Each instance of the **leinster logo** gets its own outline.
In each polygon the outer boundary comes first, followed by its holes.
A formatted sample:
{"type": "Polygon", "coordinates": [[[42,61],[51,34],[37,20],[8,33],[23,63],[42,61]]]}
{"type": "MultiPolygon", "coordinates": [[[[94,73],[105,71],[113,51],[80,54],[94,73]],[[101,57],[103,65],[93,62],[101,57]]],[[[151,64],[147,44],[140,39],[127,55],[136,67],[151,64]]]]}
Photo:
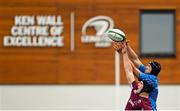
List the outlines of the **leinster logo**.
{"type": "Polygon", "coordinates": [[[92,18],[91,18],[87,21],[85,23],[82,28],[82,32],[81,41],[84,43],[95,43],[95,47],[110,47],[111,45],[111,41],[107,36],[105,33],[108,32],[106,31],[114,27],[114,23],[112,19],[110,17],[104,16],[97,16],[92,18]],[[91,35],[89,34],[88,36],[87,31],[91,28],[95,28],[93,29],[97,32],[93,35],[91,35]]]}

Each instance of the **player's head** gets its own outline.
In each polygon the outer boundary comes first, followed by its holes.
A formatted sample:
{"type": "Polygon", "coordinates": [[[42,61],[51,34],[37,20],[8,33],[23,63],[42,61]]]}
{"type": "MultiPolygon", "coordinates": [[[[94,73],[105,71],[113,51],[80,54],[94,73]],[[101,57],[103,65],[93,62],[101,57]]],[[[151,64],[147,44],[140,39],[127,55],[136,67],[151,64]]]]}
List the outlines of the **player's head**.
{"type": "Polygon", "coordinates": [[[159,72],[161,71],[161,67],[160,63],[159,63],[155,61],[151,61],[146,67],[146,69],[145,73],[150,73],[156,76],[158,76],[159,72]]]}
{"type": "Polygon", "coordinates": [[[144,92],[149,93],[154,89],[154,85],[152,80],[148,79],[145,79],[141,81],[138,83],[138,88],[137,93],[139,93],[144,92]]]}

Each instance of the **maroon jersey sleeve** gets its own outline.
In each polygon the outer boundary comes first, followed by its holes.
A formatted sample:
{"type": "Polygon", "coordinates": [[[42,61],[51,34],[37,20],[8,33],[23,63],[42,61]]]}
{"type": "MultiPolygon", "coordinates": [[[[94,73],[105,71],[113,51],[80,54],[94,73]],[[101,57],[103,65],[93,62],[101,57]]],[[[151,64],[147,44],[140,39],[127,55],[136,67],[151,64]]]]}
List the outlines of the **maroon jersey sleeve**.
{"type": "Polygon", "coordinates": [[[133,81],[132,84],[132,89],[138,89],[138,83],[135,81],[133,81]]]}

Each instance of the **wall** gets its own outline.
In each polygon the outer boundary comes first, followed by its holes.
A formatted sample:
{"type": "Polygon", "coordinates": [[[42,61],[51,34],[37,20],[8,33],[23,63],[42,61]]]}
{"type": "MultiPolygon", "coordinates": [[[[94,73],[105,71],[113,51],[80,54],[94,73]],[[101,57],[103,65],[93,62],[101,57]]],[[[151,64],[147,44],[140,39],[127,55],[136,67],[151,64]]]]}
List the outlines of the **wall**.
{"type": "MultiPolygon", "coordinates": [[[[123,110],[129,96],[130,91],[130,87],[127,85],[121,85],[119,91],[119,95],[116,95],[115,91],[117,91],[113,85],[54,85],[40,86],[42,85],[36,86],[31,85],[25,86],[26,85],[13,86],[9,85],[7,86],[0,86],[0,96],[1,100],[0,105],[0,110],[4,109],[9,110],[34,110],[32,109],[41,110],[76,110],[81,110],[79,109],[88,110],[110,110],[119,109],[123,110]]],[[[163,110],[180,110],[180,86],[178,85],[160,85],[159,88],[159,95],[157,103],[158,105],[158,109],[163,110]]]]}
{"type": "MultiPolygon", "coordinates": [[[[89,1],[78,0],[74,2],[70,0],[10,0],[1,0],[0,3],[0,63],[0,84],[114,84],[115,80],[114,74],[115,70],[114,61],[114,52],[111,47],[107,48],[95,48],[94,43],[90,44],[85,44],[81,42],[81,30],[83,25],[89,18],[100,15],[110,16],[115,22],[115,27],[119,28],[124,30],[128,38],[134,42],[130,42],[135,51],[139,54],[139,43],[140,39],[139,34],[140,23],[139,20],[140,14],[140,10],[176,10],[176,51],[177,53],[176,58],[161,58],[157,59],[162,65],[162,69],[161,73],[159,77],[160,83],[169,84],[179,84],[180,82],[178,66],[179,66],[180,45],[179,44],[180,40],[179,38],[180,34],[179,30],[180,30],[180,4],[179,0],[164,1],[164,0],[139,1],[123,0],[112,0],[114,1],[106,0],[87,0],[89,1]],[[61,15],[64,23],[64,31],[63,33],[65,46],[61,48],[17,48],[7,47],[9,48],[3,46],[3,37],[6,35],[10,35],[10,30],[15,21],[13,20],[15,15],[61,15]],[[75,13],[75,42],[76,44],[74,53],[70,51],[70,15],[71,11],[75,13]]],[[[121,83],[126,83],[126,77],[122,74],[121,83]]],[[[142,58],[143,63],[148,63],[149,60],[146,58],[142,58]]],[[[122,69],[121,73],[125,73],[122,69]]],[[[91,35],[93,31],[90,30],[91,35]]]]}
{"type": "MultiPolygon", "coordinates": [[[[180,25],[180,4],[179,0],[163,1],[165,0],[149,0],[151,1],[143,0],[144,1],[120,0],[76,0],[76,2],[69,0],[0,0],[0,84],[24,84],[22,85],[0,85],[0,109],[77,109],[123,109],[129,95],[130,88],[125,85],[120,86],[119,95],[115,94],[116,88],[111,84],[114,84],[114,53],[113,49],[95,49],[93,44],[83,44],[80,40],[82,24],[91,17],[99,15],[104,15],[112,17],[115,20],[116,28],[122,28],[127,34],[128,38],[132,41],[132,47],[139,53],[139,11],[143,9],[148,9],[152,10],[157,9],[162,10],[167,9],[176,10],[176,46],[177,58],[168,58],[158,59],[162,64],[163,70],[160,76],[160,83],[171,84],[180,83],[179,72],[179,59],[180,49],[179,40],[180,32],[179,33],[180,25]],[[4,35],[8,35],[13,24],[13,18],[17,15],[58,15],[63,14],[65,25],[65,48],[44,48],[46,49],[38,48],[5,48],[2,43],[4,35]],[[77,20],[75,29],[76,31],[76,52],[71,53],[69,47],[70,29],[69,31],[70,21],[69,17],[71,12],[75,12],[75,19],[77,20]],[[75,83],[80,84],[84,83],[89,84],[97,84],[95,85],[23,85],[28,83],[41,84],[71,84],[75,83]],[[103,61],[99,59],[103,56],[106,61],[103,61]],[[103,83],[112,85],[96,85],[99,84],[105,84],[103,83]],[[103,70],[108,68],[111,70],[103,70]]],[[[176,109],[180,110],[180,85],[160,85],[160,91],[158,101],[158,105],[159,109],[176,109]]],[[[126,80],[122,73],[121,80],[122,83],[126,83],[126,80]]],[[[148,59],[142,59],[145,63],[148,59]]]]}

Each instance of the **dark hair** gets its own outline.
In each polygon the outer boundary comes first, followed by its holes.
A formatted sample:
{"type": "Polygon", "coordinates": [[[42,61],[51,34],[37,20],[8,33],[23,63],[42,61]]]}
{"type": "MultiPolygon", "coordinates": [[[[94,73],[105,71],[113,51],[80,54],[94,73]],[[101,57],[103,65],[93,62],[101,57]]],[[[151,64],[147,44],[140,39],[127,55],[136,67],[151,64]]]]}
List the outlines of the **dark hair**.
{"type": "Polygon", "coordinates": [[[156,76],[158,76],[159,72],[161,71],[161,67],[160,63],[156,62],[157,61],[153,61],[149,63],[151,65],[152,69],[150,73],[156,76]]]}
{"type": "Polygon", "coordinates": [[[143,81],[142,79],[143,85],[143,90],[142,88],[141,92],[145,92],[149,93],[154,89],[154,85],[152,80],[148,79],[144,79],[143,81]]]}

